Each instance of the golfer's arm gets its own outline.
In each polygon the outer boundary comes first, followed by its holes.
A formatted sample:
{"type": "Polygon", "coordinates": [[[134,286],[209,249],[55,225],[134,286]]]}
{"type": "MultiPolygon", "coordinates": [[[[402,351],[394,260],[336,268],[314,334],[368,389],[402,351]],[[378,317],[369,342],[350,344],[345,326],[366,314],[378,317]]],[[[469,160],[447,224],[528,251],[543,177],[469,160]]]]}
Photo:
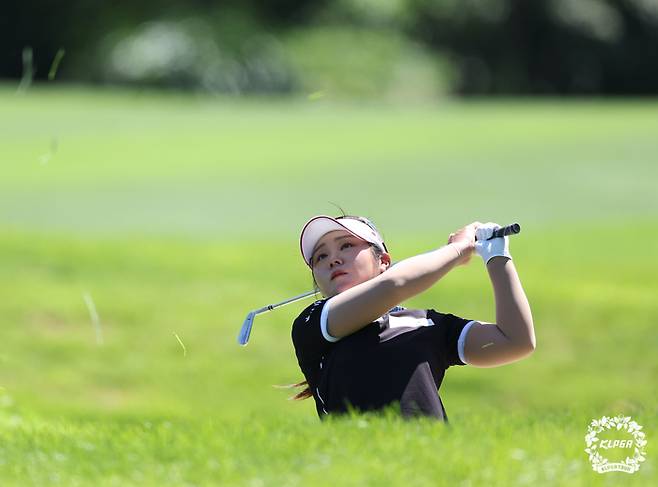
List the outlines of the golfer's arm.
{"type": "Polygon", "coordinates": [[[532,317],[529,305],[512,260],[502,256],[497,256],[492,258],[486,266],[492,283],[495,297],[496,323],[489,323],[481,321],[473,323],[468,332],[464,344],[464,361],[470,365],[477,367],[495,367],[515,362],[532,354],[536,347],[536,343],[532,317]]]}
{"type": "Polygon", "coordinates": [[[452,243],[435,250],[402,260],[385,272],[388,278],[393,281],[399,303],[415,296],[428,289],[457,265],[460,255],[466,250],[457,243],[452,243]]]}
{"type": "Polygon", "coordinates": [[[512,260],[502,257],[494,257],[487,263],[487,268],[493,287],[495,297],[496,319],[496,324],[500,331],[504,334],[511,344],[522,350],[535,350],[536,342],[532,316],[529,304],[512,260]]]}
{"type": "Polygon", "coordinates": [[[457,264],[460,256],[459,252],[465,251],[460,244],[453,243],[438,249],[402,260],[378,276],[344,291],[331,298],[327,318],[327,333],[336,338],[349,335],[361,329],[388,312],[391,308],[429,288],[457,264]]]}

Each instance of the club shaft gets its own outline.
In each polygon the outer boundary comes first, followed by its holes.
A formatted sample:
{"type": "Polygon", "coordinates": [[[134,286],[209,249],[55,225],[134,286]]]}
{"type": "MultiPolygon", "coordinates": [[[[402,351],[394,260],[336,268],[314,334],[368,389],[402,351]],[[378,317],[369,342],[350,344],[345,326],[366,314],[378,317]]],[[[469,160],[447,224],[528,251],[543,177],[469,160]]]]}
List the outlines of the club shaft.
{"type": "Polygon", "coordinates": [[[253,311],[254,314],[259,314],[264,312],[269,311],[284,305],[294,302],[319,293],[313,290],[289,299],[278,303],[268,305],[261,308],[253,311]]]}

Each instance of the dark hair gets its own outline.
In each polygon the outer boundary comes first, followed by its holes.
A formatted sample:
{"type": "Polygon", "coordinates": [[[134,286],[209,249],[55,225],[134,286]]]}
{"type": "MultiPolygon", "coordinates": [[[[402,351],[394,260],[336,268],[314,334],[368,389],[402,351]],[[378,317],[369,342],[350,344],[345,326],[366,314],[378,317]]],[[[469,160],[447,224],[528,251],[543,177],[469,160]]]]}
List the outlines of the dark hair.
{"type": "MultiPolygon", "coordinates": [[[[273,386],[279,388],[289,388],[307,386],[303,390],[295,395],[288,398],[290,400],[303,400],[313,396],[308,382],[305,380],[294,384],[282,386],[273,386]]],[[[384,250],[380,249],[377,245],[370,243],[369,245],[375,259],[378,260],[383,254],[384,250]]],[[[320,290],[318,286],[313,272],[311,271],[313,282],[315,292],[319,294],[320,290]]],[[[348,215],[342,215],[342,218],[352,218],[361,220],[363,217],[348,215]]],[[[371,224],[374,230],[378,232],[376,228],[371,224]]]]}

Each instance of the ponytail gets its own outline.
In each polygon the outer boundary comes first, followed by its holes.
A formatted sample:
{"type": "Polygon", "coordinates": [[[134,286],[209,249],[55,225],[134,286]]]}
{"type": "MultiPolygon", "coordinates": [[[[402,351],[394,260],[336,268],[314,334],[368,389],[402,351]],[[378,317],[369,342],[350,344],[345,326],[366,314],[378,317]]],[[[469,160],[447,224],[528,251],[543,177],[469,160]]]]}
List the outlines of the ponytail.
{"type": "Polygon", "coordinates": [[[303,381],[295,384],[285,385],[273,385],[273,387],[282,389],[287,388],[300,387],[306,385],[307,387],[300,392],[295,395],[288,398],[288,400],[303,400],[312,397],[312,393],[307,381],[303,381]]]}

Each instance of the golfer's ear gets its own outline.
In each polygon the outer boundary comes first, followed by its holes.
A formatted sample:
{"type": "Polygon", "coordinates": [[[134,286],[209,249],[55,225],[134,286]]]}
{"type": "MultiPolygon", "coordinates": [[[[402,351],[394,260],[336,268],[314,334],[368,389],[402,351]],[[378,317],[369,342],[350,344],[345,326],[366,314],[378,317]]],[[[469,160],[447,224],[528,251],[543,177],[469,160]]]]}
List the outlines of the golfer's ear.
{"type": "Polygon", "coordinates": [[[391,258],[389,254],[385,252],[381,255],[380,259],[383,264],[387,264],[386,270],[390,268],[391,266],[391,258]]]}

